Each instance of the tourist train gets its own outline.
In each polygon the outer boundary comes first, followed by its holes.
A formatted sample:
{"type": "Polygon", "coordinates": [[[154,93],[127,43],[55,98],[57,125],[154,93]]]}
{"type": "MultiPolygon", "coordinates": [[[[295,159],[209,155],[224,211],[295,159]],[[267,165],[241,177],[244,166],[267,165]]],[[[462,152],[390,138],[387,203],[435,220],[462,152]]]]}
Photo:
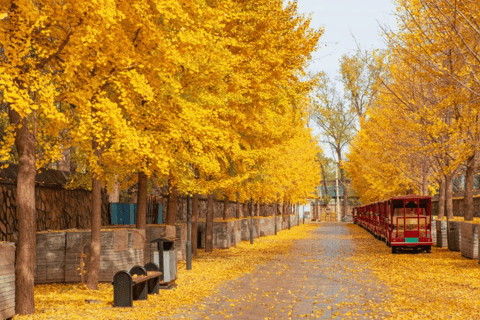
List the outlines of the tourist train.
{"type": "Polygon", "coordinates": [[[425,196],[407,195],[405,196],[396,196],[386,200],[355,207],[352,212],[354,223],[359,225],[364,228],[372,234],[378,239],[384,241],[391,249],[394,255],[400,249],[411,249],[424,250],[429,253],[431,252],[432,241],[431,226],[432,219],[431,212],[431,197],[425,196]]]}

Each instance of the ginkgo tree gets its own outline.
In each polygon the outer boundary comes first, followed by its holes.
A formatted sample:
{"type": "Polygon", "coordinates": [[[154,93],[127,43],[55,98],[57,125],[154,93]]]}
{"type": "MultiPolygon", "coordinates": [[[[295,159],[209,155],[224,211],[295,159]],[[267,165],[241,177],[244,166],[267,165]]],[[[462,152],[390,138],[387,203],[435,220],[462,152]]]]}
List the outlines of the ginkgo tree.
{"type": "Polygon", "coordinates": [[[2,114],[11,123],[5,129],[0,152],[3,161],[12,161],[12,151],[18,155],[17,206],[19,232],[16,267],[16,309],[19,314],[33,313],[33,270],[35,263],[35,171],[60,158],[64,149],[74,149],[78,164],[91,176],[92,200],[91,237],[87,284],[90,289],[98,288],[100,246],[101,186],[137,174],[139,178],[139,229],[145,228],[145,180],[154,173],[159,181],[169,181],[173,191],[211,194],[217,190],[265,200],[273,199],[294,202],[308,198],[317,183],[315,156],[319,151],[310,131],[306,129],[307,95],[313,83],[300,80],[323,31],[310,28],[310,18],[298,13],[296,3],[228,1],[221,3],[202,1],[96,1],[6,0],[0,2],[0,82],[2,114]],[[264,172],[269,179],[257,179],[264,172]]]}

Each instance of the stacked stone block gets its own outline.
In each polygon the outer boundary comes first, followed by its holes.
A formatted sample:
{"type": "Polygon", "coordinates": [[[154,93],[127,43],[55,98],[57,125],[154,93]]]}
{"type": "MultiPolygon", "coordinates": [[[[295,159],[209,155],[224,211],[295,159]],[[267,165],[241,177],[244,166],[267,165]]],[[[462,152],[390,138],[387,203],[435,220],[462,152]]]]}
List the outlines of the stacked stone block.
{"type": "Polygon", "coordinates": [[[175,248],[177,256],[177,261],[182,260],[186,260],[186,253],[187,231],[187,225],[184,223],[178,223],[174,226],[176,227],[175,244],[175,248]]]}
{"type": "Polygon", "coordinates": [[[441,248],[445,248],[448,247],[447,228],[447,221],[443,220],[437,220],[436,225],[436,229],[437,237],[436,235],[437,243],[437,247],[441,248]]]}
{"type": "Polygon", "coordinates": [[[462,234],[461,250],[462,256],[472,259],[478,259],[479,242],[478,237],[478,224],[473,223],[469,222],[461,222],[462,234]]]}
{"type": "MultiPolygon", "coordinates": [[[[83,280],[86,281],[88,277],[88,260],[90,252],[90,247],[91,235],[90,231],[69,231],[63,232],[37,233],[37,256],[35,270],[35,283],[72,282],[78,282],[82,280],[81,273],[84,275],[83,280]]],[[[124,270],[129,270],[133,265],[144,265],[144,247],[143,242],[145,238],[144,231],[133,229],[110,229],[112,230],[101,230],[101,244],[99,281],[106,282],[112,281],[114,275],[117,271],[124,270]]]]}
{"type": "Polygon", "coordinates": [[[453,221],[451,220],[447,222],[447,231],[448,243],[448,247],[450,251],[461,251],[462,233],[462,222],[458,221],[453,221]]]}
{"type": "MultiPolygon", "coordinates": [[[[240,219],[241,223],[241,240],[244,241],[249,241],[250,239],[250,218],[240,219]]],[[[253,227],[253,237],[254,239],[259,237],[259,235],[256,227],[255,222],[256,219],[252,219],[254,220],[253,227]]]]}
{"type": "Polygon", "coordinates": [[[15,314],[15,269],[14,265],[15,259],[15,244],[11,242],[0,242],[0,320],[1,320],[13,317],[15,314]]]}
{"type": "Polygon", "coordinates": [[[162,225],[147,225],[146,230],[146,242],[145,263],[154,261],[154,252],[158,251],[158,245],[155,243],[152,244],[151,241],[160,238],[174,239],[176,236],[176,226],[165,225],[161,224],[162,225]]]}
{"type": "Polygon", "coordinates": [[[35,283],[48,283],[65,282],[65,264],[66,260],[65,241],[66,232],[53,232],[49,233],[36,233],[36,264],[34,272],[35,279],[35,283]]]}
{"type": "Polygon", "coordinates": [[[231,232],[231,242],[232,246],[236,246],[238,244],[242,241],[241,236],[242,235],[241,230],[241,225],[240,220],[233,220],[235,221],[231,221],[232,225],[231,232]]]}
{"type": "Polygon", "coordinates": [[[437,239],[436,224],[436,220],[433,220],[431,224],[431,230],[432,242],[435,246],[437,243],[437,239]]]}
{"type": "MultiPolygon", "coordinates": [[[[144,252],[143,243],[145,236],[143,231],[135,229],[118,229],[114,230],[101,230],[101,245],[99,281],[103,281],[107,282],[112,281],[114,274],[121,270],[129,270],[133,265],[144,265],[144,252]]],[[[66,261],[65,282],[77,282],[81,280],[81,270],[86,271],[84,281],[88,276],[88,260],[90,252],[90,231],[82,231],[78,232],[67,232],[66,239],[66,261]],[[83,267],[82,262],[85,264],[83,267]]]]}

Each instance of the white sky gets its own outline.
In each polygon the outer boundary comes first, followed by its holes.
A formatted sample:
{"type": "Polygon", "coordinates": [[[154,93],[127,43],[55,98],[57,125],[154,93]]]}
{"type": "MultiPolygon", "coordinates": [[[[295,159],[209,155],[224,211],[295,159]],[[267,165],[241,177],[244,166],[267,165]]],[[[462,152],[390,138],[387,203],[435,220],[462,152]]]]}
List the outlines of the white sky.
{"type": "Polygon", "coordinates": [[[300,13],[312,14],[313,19],[311,25],[314,28],[325,27],[325,33],[320,39],[320,48],[314,55],[314,60],[309,69],[314,72],[323,71],[327,72],[330,77],[334,79],[338,77],[338,61],[343,54],[355,52],[356,46],[355,42],[351,34],[353,34],[362,47],[370,48],[375,47],[375,48],[384,47],[379,26],[386,23],[393,27],[395,26],[395,19],[391,13],[396,9],[391,0],[298,0],[298,8],[300,13]]]}
{"type": "MultiPolygon", "coordinates": [[[[327,73],[331,80],[337,80],[339,76],[339,60],[343,54],[353,54],[357,47],[355,40],[360,44],[362,48],[383,48],[384,44],[381,35],[380,25],[388,25],[394,29],[396,25],[394,16],[391,13],[395,11],[395,7],[391,0],[298,0],[298,9],[300,13],[312,14],[312,18],[311,27],[316,28],[325,27],[325,33],[320,39],[320,47],[313,56],[314,59],[308,69],[312,72],[316,72],[323,71],[327,73]]],[[[328,157],[333,157],[330,148],[322,144],[322,148],[328,157]]],[[[336,86],[339,92],[342,92],[342,87],[338,82],[336,86]]],[[[319,131],[314,126],[314,133],[318,135],[319,131]]]]}

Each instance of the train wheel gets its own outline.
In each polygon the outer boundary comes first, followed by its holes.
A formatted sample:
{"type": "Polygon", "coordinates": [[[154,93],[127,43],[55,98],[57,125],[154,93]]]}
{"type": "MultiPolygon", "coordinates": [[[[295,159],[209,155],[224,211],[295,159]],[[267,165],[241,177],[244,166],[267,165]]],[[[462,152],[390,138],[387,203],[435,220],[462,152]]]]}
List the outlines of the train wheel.
{"type": "Polygon", "coordinates": [[[425,249],[426,253],[431,253],[431,246],[426,246],[425,249]]]}
{"type": "Polygon", "coordinates": [[[393,246],[391,247],[392,249],[392,254],[396,254],[397,252],[397,247],[393,246]]]}

